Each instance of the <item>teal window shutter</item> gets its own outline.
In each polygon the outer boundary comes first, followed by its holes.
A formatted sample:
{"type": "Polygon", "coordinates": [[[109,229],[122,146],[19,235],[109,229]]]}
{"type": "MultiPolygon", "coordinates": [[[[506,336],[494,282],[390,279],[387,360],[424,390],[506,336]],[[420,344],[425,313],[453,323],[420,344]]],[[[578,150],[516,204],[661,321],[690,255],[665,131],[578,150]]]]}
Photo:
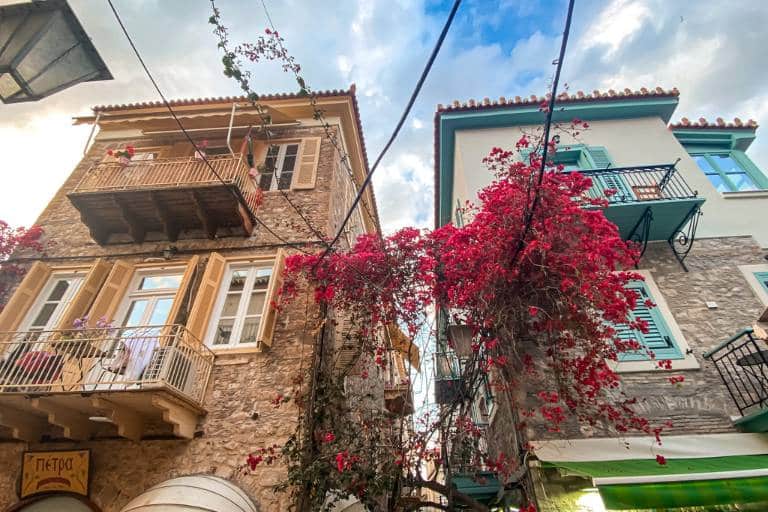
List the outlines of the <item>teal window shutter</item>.
{"type": "Polygon", "coordinates": [[[768,272],[755,272],[754,275],[765,291],[768,293],[768,272]]]}
{"type": "Polygon", "coordinates": [[[591,160],[593,165],[592,169],[604,169],[612,167],[614,165],[606,149],[601,146],[587,146],[585,149],[591,160]]]}
{"type": "MultiPolygon", "coordinates": [[[[642,319],[648,323],[648,333],[643,333],[630,329],[625,325],[617,328],[618,336],[624,340],[636,339],[644,347],[654,352],[656,360],[671,359],[684,359],[683,355],[676,343],[669,327],[664,319],[658,306],[650,308],[645,305],[646,300],[655,301],[648,287],[644,282],[636,281],[627,286],[638,293],[639,297],[635,306],[631,313],[631,319],[642,319]]],[[[648,356],[644,350],[641,351],[621,354],[620,361],[648,360],[648,356]]]]}

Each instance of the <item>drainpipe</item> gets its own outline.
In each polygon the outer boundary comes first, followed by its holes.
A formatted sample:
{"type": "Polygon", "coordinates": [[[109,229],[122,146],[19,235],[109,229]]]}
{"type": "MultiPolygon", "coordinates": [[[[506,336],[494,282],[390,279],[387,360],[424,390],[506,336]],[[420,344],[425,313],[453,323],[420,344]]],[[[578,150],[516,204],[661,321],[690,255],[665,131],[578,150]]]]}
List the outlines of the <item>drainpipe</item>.
{"type": "Polygon", "coordinates": [[[101,111],[97,112],[96,117],[92,125],[92,127],[88,138],[83,151],[83,156],[85,157],[87,153],[89,147],[95,131],[95,129],[98,124],[101,115],[101,111]]]}
{"type": "Polygon", "coordinates": [[[232,156],[235,156],[234,150],[233,152],[230,142],[231,142],[231,136],[234,118],[235,112],[237,107],[237,103],[233,103],[231,113],[229,125],[228,129],[226,142],[232,156]]]}

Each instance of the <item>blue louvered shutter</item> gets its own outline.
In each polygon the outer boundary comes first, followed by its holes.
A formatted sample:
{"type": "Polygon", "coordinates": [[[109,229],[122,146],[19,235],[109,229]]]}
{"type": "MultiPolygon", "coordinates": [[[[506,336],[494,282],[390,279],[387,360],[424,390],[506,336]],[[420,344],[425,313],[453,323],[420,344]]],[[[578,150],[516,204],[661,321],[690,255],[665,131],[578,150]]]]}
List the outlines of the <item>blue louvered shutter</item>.
{"type": "MultiPolygon", "coordinates": [[[[593,197],[598,197],[603,195],[603,191],[607,189],[615,189],[617,193],[609,198],[610,202],[626,202],[634,200],[634,194],[622,176],[618,174],[603,173],[593,177],[593,189],[594,193],[593,197]]],[[[598,170],[610,168],[614,165],[606,149],[600,146],[588,146],[586,150],[593,164],[593,168],[598,170]]]]}
{"type": "MultiPolygon", "coordinates": [[[[668,359],[682,359],[683,355],[676,343],[671,332],[658,307],[648,308],[645,304],[646,299],[656,303],[646,284],[638,281],[627,286],[639,294],[636,305],[631,314],[632,319],[642,319],[648,323],[648,333],[643,333],[629,329],[625,326],[617,327],[618,335],[623,340],[636,339],[645,347],[653,351],[657,360],[668,359]]],[[[622,361],[641,360],[649,359],[644,350],[639,352],[622,354],[620,358],[622,361]]]]}
{"type": "Polygon", "coordinates": [[[768,293],[768,272],[755,272],[754,275],[765,291],[768,293]]]}

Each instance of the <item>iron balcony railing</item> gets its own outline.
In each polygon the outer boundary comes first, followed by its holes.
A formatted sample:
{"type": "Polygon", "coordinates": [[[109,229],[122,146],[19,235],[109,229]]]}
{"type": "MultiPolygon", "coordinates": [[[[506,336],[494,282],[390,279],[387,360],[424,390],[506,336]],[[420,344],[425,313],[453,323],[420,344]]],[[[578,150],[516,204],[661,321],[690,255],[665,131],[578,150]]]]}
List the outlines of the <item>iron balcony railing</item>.
{"type": "Polygon", "coordinates": [[[698,192],[693,190],[677,170],[674,164],[583,170],[578,171],[593,179],[593,185],[588,192],[588,197],[608,200],[609,205],[665,200],[692,199],[698,197],[698,192]]]}
{"type": "Polygon", "coordinates": [[[705,358],[712,361],[742,416],[744,416],[768,407],[768,344],[765,340],[755,337],[752,329],[746,329],[704,354],[705,358]]]}
{"type": "Polygon", "coordinates": [[[168,389],[201,406],[215,355],[182,325],[162,325],[118,328],[92,328],[44,331],[0,332],[0,397],[5,393],[41,394],[107,392],[156,389],[168,389]]]}
{"type": "Polygon", "coordinates": [[[205,158],[221,179],[217,178],[205,162],[194,157],[165,158],[131,161],[127,166],[114,162],[96,164],[89,169],[71,193],[108,192],[148,189],[166,189],[221,185],[222,181],[239,189],[252,213],[258,208],[258,187],[248,174],[249,168],[242,155],[212,155],[205,158]]]}

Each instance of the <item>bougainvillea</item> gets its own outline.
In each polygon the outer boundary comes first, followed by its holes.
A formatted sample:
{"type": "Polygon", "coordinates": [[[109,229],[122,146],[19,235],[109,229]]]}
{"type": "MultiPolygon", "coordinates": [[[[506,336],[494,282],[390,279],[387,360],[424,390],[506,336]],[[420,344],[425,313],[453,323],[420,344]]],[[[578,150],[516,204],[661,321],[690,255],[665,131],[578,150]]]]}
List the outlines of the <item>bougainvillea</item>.
{"type": "MultiPolygon", "coordinates": [[[[494,388],[506,393],[522,417],[518,428],[530,426],[557,433],[568,420],[619,431],[659,434],[662,430],[634,411],[635,399],[624,395],[612,365],[623,353],[643,350],[639,342],[618,332],[647,331],[648,324],[629,315],[639,297],[627,284],[644,278],[631,270],[640,255],[636,247],[622,239],[616,226],[605,218],[602,209],[611,190],[596,191],[590,177],[547,163],[538,185],[542,160],[527,136],[521,137],[514,152],[495,148],[484,162],[496,178],[479,193],[477,204],[466,204],[464,217],[472,219],[463,226],[447,225],[430,232],[407,228],[382,239],[375,235],[361,236],[350,251],[318,255],[295,255],[288,258],[283,293],[288,300],[308,281],[313,285],[317,302],[353,317],[359,338],[367,340],[391,323],[398,323],[413,337],[422,329],[427,310],[440,310],[451,323],[467,326],[471,331],[474,371],[491,376],[494,388]]],[[[392,454],[397,466],[417,473],[431,447],[417,435],[392,454]]],[[[455,425],[446,430],[440,418],[428,421],[430,431],[443,430],[441,437],[454,436],[453,446],[476,437],[454,414],[455,425]]],[[[476,465],[511,472],[517,467],[517,460],[492,459],[478,450],[476,465]]],[[[363,344],[363,356],[374,360],[382,354],[375,343],[363,344]]],[[[668,361],[659,361],[659,368],[669,367],[668,361]]]]}
{"type": "Polygon", "coordinates": [[[4,307],[9,285],[18,281],[18,276],[24,273],[24,269],[12,262],[7,261],[15,251],[31,250],[33,252],[37,253],[43,250],[43,244],[41,240],[43,232],[39,226],[35,226],[28,228],[19,227],[13,229],[7,222],[0,220],[0,271],[2,274],[2,279],[0,279],[0,310],[4,307]]]}

